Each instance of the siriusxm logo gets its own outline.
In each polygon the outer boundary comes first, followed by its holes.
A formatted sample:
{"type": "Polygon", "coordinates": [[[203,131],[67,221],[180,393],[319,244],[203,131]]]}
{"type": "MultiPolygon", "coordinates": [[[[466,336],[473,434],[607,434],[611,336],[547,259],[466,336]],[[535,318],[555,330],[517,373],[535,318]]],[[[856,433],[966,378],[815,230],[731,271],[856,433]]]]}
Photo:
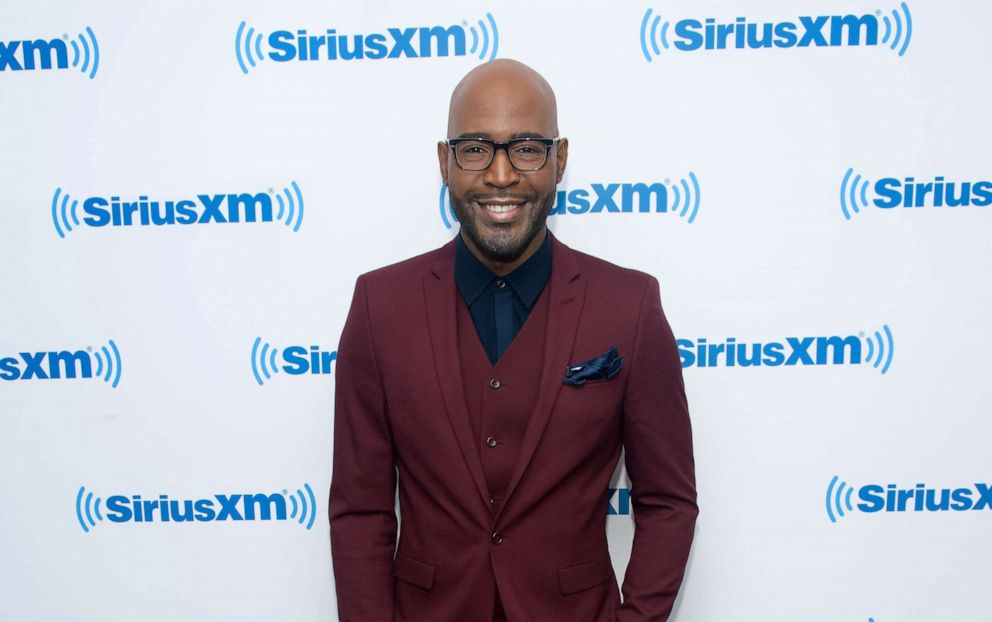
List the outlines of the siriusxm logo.
{"type": "Polygon", "coordinates": [[[629,488],[608,488],[608,502],[607,515],[628,515],[631,513],[630,504],[631,493],[629,488]]]}
{"type": "Polygon", "coordinates": [[[318,345],[304,346],[295,345],[283,348],[281,356],[278,348],[272,346],[267,342],[263,342],[261,337],[257,337],[252,346],[250,357],[253,377],[260,386],[281,371],[294,376],[306,374],[317,375],[331,374],[332,364],[336,359],[337,355],[336,351],[330,351],[322,350],[318,345]]]}
{"type": "Polygon", "coordinates": [[[888,14],[878,10],[873,13],[863,14],[800,16],[795,19],[770,22],[753,22],[745,17],[737,17],[732,21],[722,21],[715,18],[694,19],[686,18],[674,22],[664,21],[649,8],[645,12],[640,25],[640,43],[643,55],[648,62],[661,55],[662,50],[688,52],[739,49],[831,47],[885,46],[903,56],[912,38],[912,18],[907,4],[903,2],[888,14]]]}
{"type": "Polygon", "coordinates": [[[101,346],[96,349],[88,345],[85,350],[73,350],[30,352],[19,352],[16,357],[0,357],[0,379],[8,381],[21,380],[52,380],[85,378],[83,379],[98,378],[116,388],[120,381],[122,366],[120,353],[113,339],[109,339],[107,346],[101,346]]]}
{"type": "Polygon", "coordinates": [[[466,20],[450,26],[402,27],[388,27],[385,33],[357,34],[343,34],[330,27],[318,34],[312,34],[305,29],[283,30],[274,31],[265,36],[243,21],[239,24],[235,36],[236,59],[241,70],[246,74],[259,63],[267,59],[277,62],[306,61],[338,61],[441,57],[474,55],[483,60],[493,60],[497,55],[499,35],[495,20],[489,12],[472,25],[466,20]]]}
{"type": "Polygon", "coordinates": [[[825,502],[828,517],[832,523],[836,523],[838,519],[855,510],[865,513],[892,512],[902,513],[906,512],[987,511],[992,510],[992,484],[978,482],[967,486],[955,488],[931,488],[920,482],[909,488],[901,488],[895,484],[869,484],[856,488],[841,480],[835,475],[829,482],[826,493],[825,502]],[[856,490],[859,503],[854,504],[851,499],[856,490]]]}
{"type": "MultiPolygon", "coordinates": [[[[554,205],[549,213],[550,216],[597,214],[667,213],[675,215],[689,223],[693,223],[698,213],[700,204],[700,191],[698,179],[693,172],[689,172],[687,177],[677,180],[666,179],[662,182],[613,183],[593,183],[586,187],[557,190],[554,205]]],[[[449,230],[457,220],[447,196],[447,187],[442,184],[439,195],[439,209],[443,225],[449,230]]]]}
{"type": "Polygon", "coordinates": [[[96,497],[83,486],[78,490],[75,501],[75,511],[78,523],[86,534],[100,522],[121,523],[133,522],[140,523],[251,521],[283,521],[292,520],[309,530],[313,525],[317,510],[314,493],[308,483],[304,483],[303,489],[297,489],[293,495],[285,489],[275,493],[214,494],[208,497],[196,499],[171,499],[167,494],[161,494],[155,499],[144,499],[140,494],[108,496],[101,511],[102,497],[96,497]]]}
{"type": "Polygon", "coordinates": [[[976,206],[983,207],[992,204],[992,180],[958,181],[947,181],[944,176],[935,176],[932,181],[917,181],[915,177],[889,177],[881,178],[872,183],[849,167],[842,178],[840,190],[840,206],[845,219],[849,220],[871,204],[879,208],[888,209],[899,207],[910,208],[935,207],[961,207],[976,206]],[[871,187],[872,197],[868,198],[871,187]]]}
{"type": "Polygon", "coordinates": [[[862,332],[857,335],[829,336],[786,337],[784,341],[741,343],[732,337],[718,343],[710,343],[705,337],[696,340],[676,339],[683,368],[690,367],[729,367],[821,365],[856,365],[869,364],[883,374],[887,373],[893,359],[894,342],[889,325],[883,325],[882,330],[869,334],[862,332]]]}
{"type": "Polygon", "coordinates": [[[150,199],[148,195],[139,195],[137,199],[125,200],[118,196],[93,196],[82,200],[82,210],[85,214],[80,221],[78,200],[56,187],[51,204],[51,216],[56,231],[60,238],[83,224],[93,228],[108,227],[154,226],[269,222],[278,221],[298,233],[303,218],[304,206],[302,194],[297,183],[293,181],[279,192],[270,187],[267,192],[250,192],[219,194],[199,194],[189,198],[164,200],[150,199]]]}
{"type": "Polygon", "coordinates": [[[0,71],[21,71],[63,69],[70,69],[69,51],[70,47],[72,51],[71,67],[92,79],[96,76],[100,59],[99,45],[92,29],[88,25],[83,33],[77,34],[75,38],[70,38],[67,33],[60,38],[49,39],[0,41],[0,71]]]}

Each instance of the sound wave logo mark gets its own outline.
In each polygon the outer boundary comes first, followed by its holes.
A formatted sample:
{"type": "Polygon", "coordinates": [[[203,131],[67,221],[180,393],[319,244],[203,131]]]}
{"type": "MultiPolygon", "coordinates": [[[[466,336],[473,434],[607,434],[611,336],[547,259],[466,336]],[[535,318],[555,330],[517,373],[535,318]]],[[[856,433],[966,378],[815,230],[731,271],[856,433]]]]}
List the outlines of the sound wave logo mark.
{"type": "Polygon", "coordinates": [[[55,189],[51,205],[51,215],[56,231],[60,238],[65,239],[66,233],[72,231],[74,225],[79,227],[80,223],[77,213],[78,200],[72,199],[68,192],[63,194],[60,187],[55,189]]]}
{"type": "Polygon", "coordinates": [[[443,225],[450,230],[458,220],[449,201],[447,199],[447,186],[442,184],[440,189],[439,198],[439,209],[443,225]]]}
{"type": "Polygon", "coordinates": [[[678,184],[674,183],[670,185],[671,191],[674,196],[674,200],[670,212],[676,214],[681,218],[688,218],[687,222],[692,225],[699,210],[700,200],[700,193],[698,181],[694,173],[690,171],[688,175],[691,187],[685,178],[679,180],[678,184]]]}
{"type": "MultiPolygon", "coordinates": [[[[912,18],[909,8],[904,1],[900,5],[904,16],[904,20],[896,9],[891,10],[892,19],[887,15],[882,17],[884,25],[884,31],[882,39],[882,44],[887,44],[891,50],[895,50],[899,47],[898,56],[902,57],[905,53],[912,37],[912,18]],[[889,42],[890,34],[892,35],[891,42],[889,42]],[[905,30],[902,23],[905,22],[905,30]]],[[[876,14],[881,14],[881,11],[877,11],[876,14]]]]}
{"type": "Polygon", "coordinates": [[[839,481],[839,477],[835,475],[830,481],[828,485],[825,500],[827,515],[832,523],[836,523],[837,519],[845,516],[845,507],[848,512],[853,512],[854,508],[851,498],[855,488],[847,485],[845,481],[839,481]]]}
{"type": "Polygon", "coordinates": [[[865,178],[855,172],[853,168],[849,168],[845,173],[842,180],[840,188],[840,204],[842,212],[846,220],[850,220],[852,215],[860,213],[861,209],[867,208],[868,204],[867,192],[869,185],[869,181],[865,178]]]}
{"type": "Polygon", "coordinates": [[[241,69],[244,74],[248,74],[248,67],[255,68],[257,62],[263,61],[265,57],[262,53],[261,47],[262,41],[262,34],[255,31],[253,27],[248,27],[245,33],[246,21],[241,21],[236,32],[235,43],[236,58],[241,69]],[[248,62],[248,66],[244,63],[246,58],[248,62]]]}
{"type": "Polygon", "coordinates": [[[867,348],[867,352],[863,360],[865,364],[870,363],[874,369],[879,369],[881,374],[886,374],[889,369],[892,362],[894,350],[894,342],[891,330],[887,324],[884,324],[881,332],[877,330],[872,334],[867,334],[862,332],[858,335],[865,341],[867,348]]]}
{"type": "Polygon", "coordinates": [[[277,30],[264,35],[242,19],[235,32],[235,58],[242,73],[246,75],[260,63],[268,58],[276,62],[326,60],[331,61],[365,59],[374,60],[406,57],[418,58],[474,55],[483,61],[497,58],[499,43],[499,30],[492,14],[488,12],[473,24],[466,20],[446,28],[442,26],[397,28],[388,28],[386,33],[354,34],[343,34],[330,27],[319,35],[310,35],[305,29],[277,30]]]}
{"type": "Polygon", "coordinates": [[[75,507],[77,519],[84,532],[88,533],[91,527],[95,527],[97,521],[104,521],[100,508],[102,499],[98,497],[94,500],[94,493],[86,491],[85,486],[81,486],[76,497],[75,507]]]}
{"type": "Polygon", "coordinates": [[[669,50],[669,45],[667,33],[670,25],[668,21],[661,22],[661,15],[654,15],[652,20],[653,10],[649,7],[646,11],[641,22],[640,37],[641,51],[648,62],[652,62],[654,56],[661,56],[661,50],[659,47],[659,42],[665,50],[669,50]],[[649,43],[653,55],[649,52],[648,45],[649,43]]]}
{"type": "MultiPolygon", "coordinates": [[[[478,56],[480,60],[494,60],[497,55],[499,43],[499,32],[495,21],[491,13],[487,12],[485,16],[488,21],[489,28],[482,19],[477,20],[478,28],[478,32],[474,25],[469,27],[469,31],[472,37],[472,42],[469,53],[475,55],[478,48],[478,56]],[[490,36],[492,41],[492,44],[490,48],[490,36]],[[481,47],[479,44],[481,38],[481,47]]],[[[463,21],[463,26],[467,26],[469,22],[463,21]]]]}
{"type": "MultiPolygon", "coordinates": [[[[96,377],[101,378],[113,388],[117,388],[122,374],[122,360],[118,349],[114,341],[111,339],[107,341],[110,347],[109,351],[107,346],[101,346],[100,349],[91,353],[97,362],[96,377]]],[[[87,350],[91,350],[88,346],[87,350]]]]}
{"type": "Polygon", "coordinates": [[[280,372],[279,368],[276,364],[276,358],[278,354],[278,348],[273,347],[267,342],[262,342],[261,337],[257,337],[253,344],[251,351],[251,366],[254,377],[259,386],[264,385],[264,381],[271,379],[274,374],[280,372]]]}
{"type": "Polygon", "coordinates": [[[76,493],[74,508],[77,521],[84,533],[88,533],[100,523],[108,522],[113,523],[135,522],[142,523],[159,523],[245,521],[292,521],[311,531],[319,510],[310,484],[306,482],[292,493],[287,488],[273,494],[257,493],[217,494],[201,499],[170,499],[168,495],[163,494],[153,499],[144,499],[139,495],[110,495],[105,501],[82,485],[76,493]]]}
{"type": "Polygon", "coordinates": [[[108,199],[97,195],[83,200],[83,210],[87,215],[81,223],[78,211],[79,201],[59,187],[55,189],[51,203],[51,217],[56,233],[62,239],[83,223],[93,227],[113,226],[193,224],[240,222],[256,222],[256,207],[261,210],[261,221],[268,222],[275,220],[284,224],[296,234],[300,229],[305,211],[304,199],[298,183],[294,180],[287,186],[278,191],[271,187],[267,189],[268,195],[206,194],[197,195],[195,201],[190,199],[161,201],[151,200],[142,194],[137,201],[124,201],[115,196],[108,199]],[[228,209],[226,214],[220,209],[226,200],[228,209]],[[276,205],[278,209],[273,218],[272,212],[276,205]],[[244,215],[240,211],[241,207],[245,209],[244,215]],[[201,214],[195,213],[199,207],[201,214]]]}
{"type": "MultiPolygon", "coordinates": [[[[284,207],[286,208],[285,215],[285,223],[287,227],[291,227],[294,233],[298,232],[301,225],[304,213],[304,203],[301,191],[298,185],[295,181],[291,181],[290,185],[294,191],[291,195],[289,187],[284,187],[281,193],[275,195],[278,205],[278,212],[275,218],[279,221],[284,221],[284,207]],[[294,220],[294,210],[295,212],[295,223],[294,220]]],[[[269,188],[270,195],[274,193],[273,189],[269,188]]]]}
{"type": "MultiPolygon", "coordinates": [[[[306,498],[301,490],[297,488],[295,496],[289,496],[291,503],[291,509],[290,518],[297,520],[298,524],[303,525],[306,521],[306,529],[310,530],[314,523],[317,512],[317,507],[314,494],[308,483],[304,483],[304,488],[307,493],[306,498]],[[297,511],[299,507],[299,513],[297,519],[297,511]],[[297,502],[297,497],[299,500],[299,506],[297,502]]],[[[286,494],[285,489],[282,493],[286,494]]]]}
{"type": "Polygon", "coordinates": [[[100,57],[99,46],[93,30],[88,25],[84,31],[88,38],[82,33],[78,34],[76,39],[69,40],[73,51],[72,67],[79,67],[80,71],[85,75],[89,71],[89,79],[93,80],[98,70],[100,57]]]}

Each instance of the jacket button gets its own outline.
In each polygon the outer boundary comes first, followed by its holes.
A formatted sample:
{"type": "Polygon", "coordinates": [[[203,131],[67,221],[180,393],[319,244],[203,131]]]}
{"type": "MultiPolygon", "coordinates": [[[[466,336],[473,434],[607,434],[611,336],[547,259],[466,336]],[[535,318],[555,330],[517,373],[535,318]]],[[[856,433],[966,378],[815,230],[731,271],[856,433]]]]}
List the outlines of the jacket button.
{"type": "Polygon", "coordinates": [[[501,384],[500,380],[497,378],[492,378],[489,382],[490,387],[495,390],[500,388],[501,384]]]}
{"type": "Polygon", "coordinates": [[[489,436],[486,440],[486,444],[491,448],[493,448],[497,446],[499,442],[495,437],[491,436],[489,436]]]}
{"type": "Polygon", "coordinates": [[[497,545],[501,543],[503,540],[503,536],[498,532],[494,532],[491,537],[492,542],[497,545]]]}

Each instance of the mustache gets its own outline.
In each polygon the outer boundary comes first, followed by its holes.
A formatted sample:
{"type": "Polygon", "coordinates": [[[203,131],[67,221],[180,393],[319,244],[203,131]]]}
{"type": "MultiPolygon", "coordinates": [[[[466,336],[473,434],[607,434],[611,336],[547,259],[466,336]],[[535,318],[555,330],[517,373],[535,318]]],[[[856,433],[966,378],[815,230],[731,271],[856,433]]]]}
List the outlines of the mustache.
{"type": "Polygon", "coordinates": [[[505,192],[475,193],[467,193],[464,201],[471,202],[500,201],[517,202],[532,202],[536,201],[538,197],[536,192],[517,193],[505,192]]]}

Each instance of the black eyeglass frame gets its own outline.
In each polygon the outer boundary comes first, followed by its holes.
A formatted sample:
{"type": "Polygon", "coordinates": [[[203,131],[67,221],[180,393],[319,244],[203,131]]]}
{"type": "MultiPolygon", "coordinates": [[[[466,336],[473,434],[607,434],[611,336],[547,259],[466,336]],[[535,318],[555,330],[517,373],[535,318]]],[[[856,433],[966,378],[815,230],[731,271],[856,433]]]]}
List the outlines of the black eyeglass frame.
{"type": "Polygon", "coordinates": [[[551,138],[535,137],[518,138],[507,141],[496,141],[489,139],[477,137],[460,137],[458,138],[448,138],[445,142],[452,151],[457,166],[462,170],[473,172],[481,172],[487,170],[495,159],[497,151],[501,149],[507,152],[507,157],[514,169],[520,172],[535,172],[543,169],[549,159],[550,150],[562,140],[560,137],[551,138]],[[491,158],[484,168],[477,169],[469,169],[462,166],[457,157],[456,146],[465,142],[479,142],[492,145],[493,149],[491,158]],[[545,146],[545,157],[541,166],[533,169],[522,169],[513,163],[509,150],[511,146],[525,142],[536,142],[545,146]]]}

